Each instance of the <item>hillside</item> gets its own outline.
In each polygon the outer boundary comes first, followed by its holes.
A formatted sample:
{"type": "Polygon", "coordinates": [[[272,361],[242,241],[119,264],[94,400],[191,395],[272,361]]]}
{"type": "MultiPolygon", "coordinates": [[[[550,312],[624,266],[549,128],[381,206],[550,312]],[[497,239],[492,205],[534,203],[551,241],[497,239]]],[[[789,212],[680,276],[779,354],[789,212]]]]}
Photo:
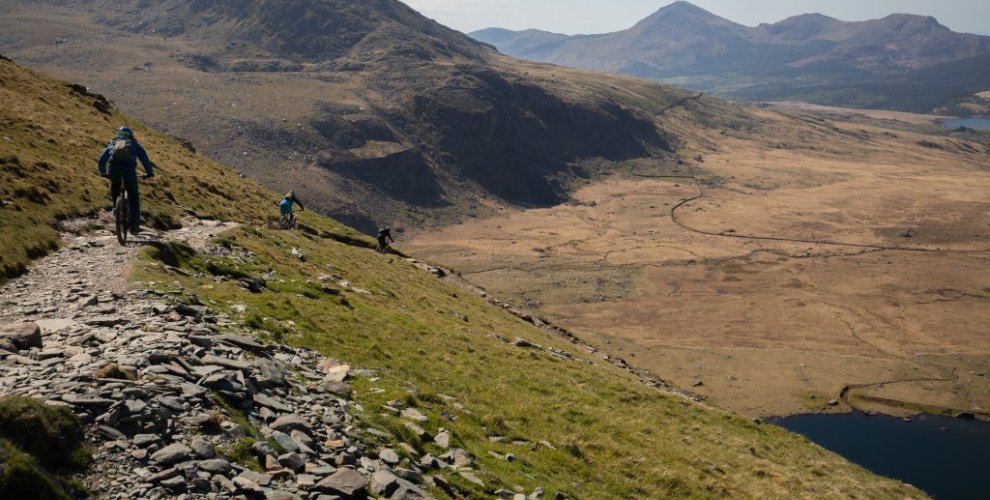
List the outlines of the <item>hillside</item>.
{"type": "Polygon", "coordinates": [[[231,165],[276,190],[296,189],[314,207],[367,232],[387,223],[423,227],[492,214],[505,206],[548,207],[567,200],[575,186],[610,169],[610,162],[647,157],[674,161],[677,149],[697,127],[745,122],[745,112],[709,98],[692,102],[693,113],[667,112],[692,93],[642,81],[524,62],[499,55],[492,48],[428,20],[394,0],[355,3],[343,0],[208,3],[179,0],[160,2],[75,1],[7,2],[0,9],[0,51],[21,63],[67,78],[112,97],[122,108],[175,135],[189,139],[200,152],[231,165]]]}
{"type": "MultiPolygon", "coordinates": [[[[46,238],[57,221],[98,209],[102,186],[82,169],[107,132],[124,120],[134,126],[161,167],[160,178],[143,186],[149,210],[164,222],[181,217],[164,200],[169,195],[199,212],[243,225],[235,228],[187,217],[183,230],[167,232],[151,247],[118,249],[94,218],[71,224],[75,233],[62,235],[73,245],[46,259],[24,279],[16,279],[0,290],[3,323],[21,320],[45,325],[41,339],[48,348],[24,348],[19,355],[0,353],[4,394],[29,392],[72,408],[83,419],[94,460],[83,483],[97,494],[172,495],[221,490],[257,496],[278,491],[341,493],[347,478],[354,496],[377,485],[397,495],[421,488],[434,497],[490,498],[495,492],[540,491],[550,498],[773,497],[924,497],[911,487],[872,475],[793,434],[696,403],[605,361],[606,355],[507,312],[489,299],[436,277],[429,266],[371,251],[366,242],[333,221],[304,212],[305,232],[271,231],[261,224],[274,195],[239,177],[234,171],[188,152],[182,144],[110,109],[108,115],[94,107],[97,97],[75,92],[71,86],[1,60],[0,83],[6,105],[0,112],[0,135],[8,153],[2,169],[8,203],[0,212],[5,242],[46,238]],[[330,383],[319,372],[352,374],[348,384],[330,383]],[[274,457],[275,450],[291,445],[299,450],[274,457]],[[243,281],[266,284],[250,292],[243,281]],[[309,439],[316,451],[298,445],[309,439]],[[147,391],[160,395],[138,401],[147,391]]],[[[24,260],[23,248],[5,245],[0,251],[5,263],[24,260]]]]}
{"type": "Polygon", "coordinates": [[[665,7],[625,31],[598,35],[565,36],[531,30],[516,32],[497,29],[481,30],[470,35],[512,56],[582,68],[623,73],[675,83],[690,88],[744,100],[803,100],[824,104],[930,112],[936,109],[966,114],[964,105],[987,86],[985,78],[980,79],[980,61],[990,53],[990,37],[953,32],[931,17],[898,14],[863,22],[845,22],[818,14],[807,14],[752,28],[737,24],[681,0],[665,7]],[[931,78],[934,73],[945,78],[931,78]]]}

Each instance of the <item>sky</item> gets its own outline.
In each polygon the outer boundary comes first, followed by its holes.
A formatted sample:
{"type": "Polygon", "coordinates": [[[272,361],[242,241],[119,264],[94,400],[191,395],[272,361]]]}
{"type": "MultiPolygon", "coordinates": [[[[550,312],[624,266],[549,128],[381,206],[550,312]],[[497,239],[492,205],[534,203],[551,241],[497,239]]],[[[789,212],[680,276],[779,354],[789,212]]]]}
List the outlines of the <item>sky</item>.
{"type": "MultiPolygon", "coordinates": [[[[516,30],[532,28],[567,34],[591,34],[612,32],[628,28],[674,0],[402,0],[413,8],[447,26],[465,32],[469,32],[488,27],[498,27],[516,30]]],[[[694,4],[729,20],[749,26],[755,26],[764,22],[773,23],[794,15],[809,13],[819,13],[847,21],[854,21],[881,18],[893,13],[907,13],[934,16],[943,24],[956,31],[990,35],[990,1],[981,0],[690,0],[694,4]]]]}

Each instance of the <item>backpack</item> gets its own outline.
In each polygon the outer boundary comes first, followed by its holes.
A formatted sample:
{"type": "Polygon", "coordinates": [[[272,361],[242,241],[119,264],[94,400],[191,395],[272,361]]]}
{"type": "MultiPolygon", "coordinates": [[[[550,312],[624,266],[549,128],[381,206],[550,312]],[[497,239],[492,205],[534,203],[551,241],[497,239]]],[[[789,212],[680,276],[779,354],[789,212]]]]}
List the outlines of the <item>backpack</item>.
{"type": "Polygon", "coordinates": [[[119,137],[113,140],[110,145],[110,159],[111,163],[118,164],[126,163],[130,161],[132,157],[132,140],[127,138],[119,137]]]}

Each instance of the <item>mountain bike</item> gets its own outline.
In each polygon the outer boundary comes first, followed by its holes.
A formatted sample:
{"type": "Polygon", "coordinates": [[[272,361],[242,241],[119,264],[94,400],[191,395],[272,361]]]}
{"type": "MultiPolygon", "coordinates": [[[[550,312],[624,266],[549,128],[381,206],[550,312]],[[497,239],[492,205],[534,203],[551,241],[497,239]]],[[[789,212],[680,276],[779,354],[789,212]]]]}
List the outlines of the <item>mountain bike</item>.
{"type": "Polygon", "coordinates": [[[284,230],[297,229],[298,227],[298,220],[295,214],[297,212],[293,211],[286,215],[281,215],[279,223],[279,228],[284,230]]]}
{"type": "MultiPolygon", "coordinates": [[[[122,245],[126,245],[129,231],[130,233],[131,223],[129,209],[129,199],[126,187],[121,185],[121,190],[114,202],[113,211],[115,226],[115,232],[118,242],[122,245]]],[[[148,179],[150,176],[141,176],[142,179],[148,179]]]]}

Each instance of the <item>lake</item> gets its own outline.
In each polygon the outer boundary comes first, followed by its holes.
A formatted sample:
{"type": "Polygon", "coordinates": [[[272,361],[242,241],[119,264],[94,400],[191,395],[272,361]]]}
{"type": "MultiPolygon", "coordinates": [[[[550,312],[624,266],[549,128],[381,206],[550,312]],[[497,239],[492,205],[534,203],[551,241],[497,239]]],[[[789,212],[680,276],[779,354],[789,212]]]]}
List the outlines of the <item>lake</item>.
{"type": "Polygon", "coordinates": [[[965,127],[973,129],[990,130],[990,118],[959,118],[957,119],[952,119],[939,121],[942,125],[952,128],[965,127]]]}
{"type": "Polygon", "coordinates": [[[794,432],[800,433],[825,448],[835,452],[875,473],[909,483],[938,499],[990,499],[990,423],[974,420],[925,415],[912,418],[909,423],[896,418],[853,413],[844,415],[804,415],[778,419],[771,422],[794,432]]]}

